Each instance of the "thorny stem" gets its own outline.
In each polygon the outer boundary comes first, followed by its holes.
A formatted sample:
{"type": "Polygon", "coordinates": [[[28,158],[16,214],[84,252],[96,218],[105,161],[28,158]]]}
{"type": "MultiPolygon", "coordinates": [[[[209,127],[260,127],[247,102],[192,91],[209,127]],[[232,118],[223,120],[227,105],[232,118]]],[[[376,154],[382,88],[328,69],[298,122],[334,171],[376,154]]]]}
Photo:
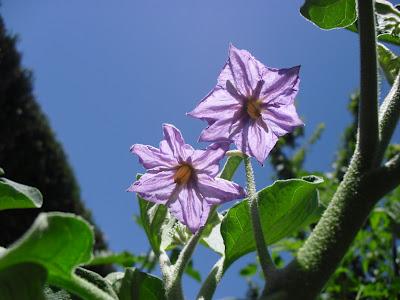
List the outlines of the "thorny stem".
{"type": "Polygon", "coordinates": [[[251,219],[256,246],[257,251],[262,269],[266,281],[270,279],[276,270],[275,266],[270,255],[264,238],[258,207],[258,195],[257,195],[255,182],[253,170],[249,156],[244,157],[244,161],[246,176],[247,186],[248,200],[251,219]]]}

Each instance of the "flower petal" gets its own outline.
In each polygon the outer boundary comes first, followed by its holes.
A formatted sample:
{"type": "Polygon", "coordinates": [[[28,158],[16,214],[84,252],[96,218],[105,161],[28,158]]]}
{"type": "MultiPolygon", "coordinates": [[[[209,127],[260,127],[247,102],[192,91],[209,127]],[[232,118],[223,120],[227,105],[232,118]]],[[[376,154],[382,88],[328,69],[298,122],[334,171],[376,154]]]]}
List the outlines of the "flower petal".
{"type": "Polygon", "coordinates": [[[177,165],[177,161],[172,155],[163,153],[158,149],[148,145],[136,144],[131,147],[130,151],[135,154],[139,157],[139,162],[147,169],[151,169],[155,168],[160,169],[166,169],[171,168],[177,165]]]}
{"type": "Polygon", "coordinates": [[[188,115],[200,119],[214,121],[220,119],[224,119],[233,117],[236,112],[242,108],[242,104],[238,100],[233,97],[224,89],[218,86],[217,86],[199,103],[195,109],[187,114],[188,115]]]}
{"type": "Polygon", "coordinates": [[[256,121],[249,125],[248,138],[248,142],[250,150],[251,156],[255,157],[261,164],[263,164],[267,156],[272,149],[275,145],[278,139],[278,138],[272,131],[265,128],[265,124],[259,124],[263,122],[260,118],[256,121]]]}
{"type": "Polygon", "coordinates": [[[193,185],[188,185],[182,189],[178,196],[177,200],[169,204],[169,208],[171,213],[182,223],[186,225],[193,234],[197,232],[199,228],[203,226],[207,220],[210,209],[210,206],[201,194],[196,189],[193,185]]]}
{"type": "Polygon", "coordinates": [[[240,129],[232,138],[234,142],[237,149],[250,156],[252,156],[251,155],[248,144],[248,134],[249,126],[250,122],[243,122],[243,124],[240,129]]]}
{"type": "Polygon", "coordinates": [[[263,101],[263,103],[268,105],[275,104],[285,105],[293,103],[298,91],[300,81],[299,77],[300,65],[292,68],[286,69],[277,69],[269,68],[265,69],[263,76],[264,84],[260,92],[260,97],[263,101]]]}
{"type": "Polygon", "coordinates": [[[216,176],[219,170],[219,162],[224,156],[226,152],[229,148],[229,141],[224,143],[214,143],[208,146],[206,150],[195,150],[192,156],[192,163],[197,173],[206,173],[214,177],[216,176]]]}
{"type": "Polygon", "coordinates": [[[221,119],[211,123],[208,127],[203,130],[199,138],[199,141],[220,142],[225,142],[230,141],[233,136],[240,130],[243,125],[244,119],[244,115],[239,115],[229,119],[221,119]]]}
{"type": "Polygon", "coordinates": [[[170,147],[169,146],[168,142],[166,140],[162,140],[159,144],[160,152],[161,152],[165,154],[173,155],[173,153],[170,147]]]}
{"type": "Polygon", "coordinates": [[[175,171],[163,171],[156,173],[148,173],[144,174],[141,178],[132,184],[128,189],[128,191],[137,193],[144,199],[153,202],[161,204],[165,204],[170,198],[176,186],[174,179],[175,171]]]}
{"type": "Polygon", "coordinates": [[[213,205],[216,204],[220,204],[229,201],[242,198],[246,196],[244,189],[237,184],[233,182],[220,178],[215,178],[211,177],[206,174],[199,174],[197,184],[198,188],[207,201],[209,203],[213,205]]]}
{"type": "Polygon", "coordinates": [[[262,118],[268,126],[277,136],[281,136],[285,134],[293,131],[295,127],[304,125],[304,124],[297,114],[295,106],[292,104],[287,105],[279,107],[271,107],[267,109],[262,112],[262,118]]]}
{"type": "Polygon", "coordinates": [[[233,77],[235,86],[241,94],[247,97],[251,96],[253,92],[257,85],[258,81],[262,79],[262,75],[266,67],[253,57],[248,51],[244,50],[240,50],[235,47],[231,44],[229,51],[229,57],[228,64],[233,77]]]}
{"type": "MultiPolygon", "coordinates": [[[[180,162],[185,162],[187,159],[192,154],[194,150],[193,149],[190,145],[186,144],[185,143],[181,133],[176,127],[170,124],[163,124],[163,131],[165,139],[175,158],[180,162]]],[[[164,144],[163,147],[163,151],[167,151],[164,144]]]]}

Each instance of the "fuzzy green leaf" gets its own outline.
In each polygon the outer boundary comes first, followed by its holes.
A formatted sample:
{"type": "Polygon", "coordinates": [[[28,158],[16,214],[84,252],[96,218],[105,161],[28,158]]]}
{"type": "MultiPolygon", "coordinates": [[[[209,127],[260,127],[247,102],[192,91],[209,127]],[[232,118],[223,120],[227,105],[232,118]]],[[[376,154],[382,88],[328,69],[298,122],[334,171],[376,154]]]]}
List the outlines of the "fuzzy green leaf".
{"type": "Polygon", "coordinates": [[[46,269],[48,274],[47,280],[49,284],[63,288],[72,293],[77,293],[78,289],[82,291],[89,289],[104,296],[103,299],[114,299],[86,281],[74,274],[74,270],[77,266],[85,263],[91,259],[91,254],[94,241],[93,232],[90,225],[82,218],[72,214],[58,213],[41,213],[37,218],[29,230],[15,243],[8,249],[0,253],[0,271],[17,264],[24,263],[34,263],[40,265],[46,269]]]}
{"type": "Polygon", "coordinates": [[[39,190],[35,188],[15,182],[5,178],[0,178],[0,210],[22,208],[38,208],[42,206],[43,201],[42,196],[39,190]]]}
{"type": "Polygon", "coordinates": [[[162,205],[155,204],[151,202],[145,200],[139,196],[137,196],[139,201],[139,205],[141,218],[143,225],[145,231],[149,241],[152,248],[155,253],[159,253],[161,244],[161,228],[165,222],[167,214],[167,210],[166,206],[162,205]]]}
{"type": "MultiPolygon", "coordinates": [[[[387,42],[397,45],[400,45],[400,12],[393,4],[388,1],[384,0],[376,0],[375,4],[376,20],[376,24],[377,36],[380,41],[387,42]]],[[[357,21],[351,25],[345,28],[354,32],[358,32],[357,21]]]]}
{"type": "Polygon", "coordinates": [[[300,10],[301,14],[307,19],[319,27],[326,30],[338,28],[343,28],[349,26],[355,22],[357,18],[357,16],[355,0],[306,0],[300,10]]]}
{"type": "Polygon", "coordinates": [[[75,274],[96,286],[110,296],[115,299],[119,299],[118,298],[110,283],[108,281],[98,274],[92,271],[81,268],[79,267],[75,269],[75,274]]]}
{"type": "Polygon", "coordinates": [[[127,268],[122,278],[120,271],[119,273],[115,273],[107,279],[111,281],[116,292],[119,300],[165,300],[165,294],[162,282],[159,278],[146,273],[142,272],[137,269],[131,268],[127,268]]]}
{"type": "MultiPolygon", "coordinates": [[[[217,212],[213,210],[210,216],[205,229],[204,229],[201,242],[208,247],[217,253],[223,255],[225,249],[224,242],[221,235],[220,230],[222,218],[222,215],[217,212]]],[[[243,157],[239,156],[230,156],[227,160],[219,177],[227,180],[231,181],[237,169],[243,160],[243,157]]]]}
{"type": "Polygon", "coordinates": [[[379,43],[377,47],[378,51],[378,55],[379,63],[384,73],[387,80],[391,85],[393,84],[395,79],[399,72],[400,68],[400,58],[392,52],[385,46],[384,45],[379,43]]]}
{"type": "Polygon", "coordinates": [[[95,253],[94,257],[86,264],[91,266],[96,265],[100,265],[115,264],[119,265],[123,267],[131,267],[140,260],[140,258],[135,256],[132,254],[126,251],[118,253],[116,253],[108,251],[103,251],[105,252],[101,252],[95,253]]]}
{"type": "MultiPolygon", "coordinates": [[[[167,207],[163,205],[159,205],[148,201],[142,198],[137,194],[137,196],[139,203],[141,222],[154,253],[158,254],[160,251],[162,234],[161,236],[161,227],[167,222],[166,218],[167,214],[167,207]]],[[[135,177],[138,179],[142,176],[139,174],[135,177]]]]}
{"type": "MultiPolygon", "coordinates": [[[[306,178],[300,179],[280,180],[258,192],[259,209],[265,240],[268,245],[274,244],[283,238],[287,237],[315,220],[315,215],[320,207],[317,188],[322,181],[322,179],[312,176],[306,178]]],[[[225,265],[228,266],[237,259],[246,254],[255,250],[255,245],[249,212],[248,203],[247,198],[241,202],[230,208],[221,223],[221,232],[225,246],[225,265]]]]}
{"type": "Polygon", "coordinates": [[[31,263],[23,263],[10,266],[1,270],[0,273],[0,299],[5,300],[33,300],[31,299],[40,300],[45,299],[43,290],[47,274],[46,269],[39,265],[31,263]]]}
{"type": "Polygon", "coordinates": [[[395,7],[389,1],[383,0],[376,0],[375,7],[376,7],[377,25],[376,23],[377,34],[378,38],[383,41],[390,42],[395,44],[400,45],[400,14],[399,10],[395,7]]]}

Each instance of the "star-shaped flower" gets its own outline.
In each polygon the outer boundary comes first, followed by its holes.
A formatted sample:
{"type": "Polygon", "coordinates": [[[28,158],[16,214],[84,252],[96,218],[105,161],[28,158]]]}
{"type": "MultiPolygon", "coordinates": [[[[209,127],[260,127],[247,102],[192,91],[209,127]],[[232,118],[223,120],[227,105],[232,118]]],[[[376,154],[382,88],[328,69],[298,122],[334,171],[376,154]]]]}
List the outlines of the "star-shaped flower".
{"type": "Polygon", "coordinates": [[[294,99],[298,91],[299,83],[299,66],[287,69],[275,69],[267,67],[257,60],[247,50],[240,50],[231,45],[229,51],[229,58],[218,78],[217,85],[198,105],[189,115],[207,121],[209,126],[203,130],[199,139],[201,141],[233,141],[238,149],[249,156],[253,156],[262,164],[280,136],[292,131],[303,123],[298,116],[294,104],[294,99]]]}
{"type": "Polygon", "coordinates": [[[163,124],[164,139],[160,143],[159,149],[148,145],[135,144],[131,148],[131,152],[137,155],[141,164],[147,169],[147,173],[131,185],[128,191],[137,192],[143,199],[168,206],[171,213],[194,233],[205,224],[211,206],[245,197],[245,191],[235,183],[216,177],[219,170],[219,162],[224,156],[230,143],[212,144],[205,150],[194,150],[192,146],[185,143],[180,131],[172,125],[163,124]]]}

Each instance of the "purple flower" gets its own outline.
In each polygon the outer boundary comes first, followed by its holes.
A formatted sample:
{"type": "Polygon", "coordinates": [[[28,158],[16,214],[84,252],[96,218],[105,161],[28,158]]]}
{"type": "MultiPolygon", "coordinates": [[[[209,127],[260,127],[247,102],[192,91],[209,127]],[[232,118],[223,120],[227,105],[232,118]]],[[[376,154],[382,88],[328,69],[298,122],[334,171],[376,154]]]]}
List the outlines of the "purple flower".
{"type": "Polygon", "coordinates": [[[135,144],[131,148],[131,152],[137,155],[141,164],[147,169],[147,173],[131,185],[128,191],[137,192],[143,199],[159,204],[167,205],[171,213],[194,233],[206,223],[211,206],[236,199],[246,197],[243,189],[235,183],[216,177],[219,170],[219,162],[224,156],[230,143],[212,144],[205,150],[194,150],[192,146],[185,143],[180,131],[172,125],[163,124],[164,139],[160,143],[159,149],[148,145],[135,144]]]}
{"type": "Polygon", "coordinates": [[[201,141],[233,141],[238,149],[244,153],[255,158],[262,164],[276,143],[279,137],[294,130],[296,126],[303,125],[296,112],[294,104],[294,99],[298,91],[299,81],[299,66],[288,69],[275,69],[267,67],[254,58],[248,51],[238,49],[230,44],[229,58],[218,78],[217,85],[198,105],[189,115],[207,121],[209,126],[203,130],[199,139],[201,141]]]}

